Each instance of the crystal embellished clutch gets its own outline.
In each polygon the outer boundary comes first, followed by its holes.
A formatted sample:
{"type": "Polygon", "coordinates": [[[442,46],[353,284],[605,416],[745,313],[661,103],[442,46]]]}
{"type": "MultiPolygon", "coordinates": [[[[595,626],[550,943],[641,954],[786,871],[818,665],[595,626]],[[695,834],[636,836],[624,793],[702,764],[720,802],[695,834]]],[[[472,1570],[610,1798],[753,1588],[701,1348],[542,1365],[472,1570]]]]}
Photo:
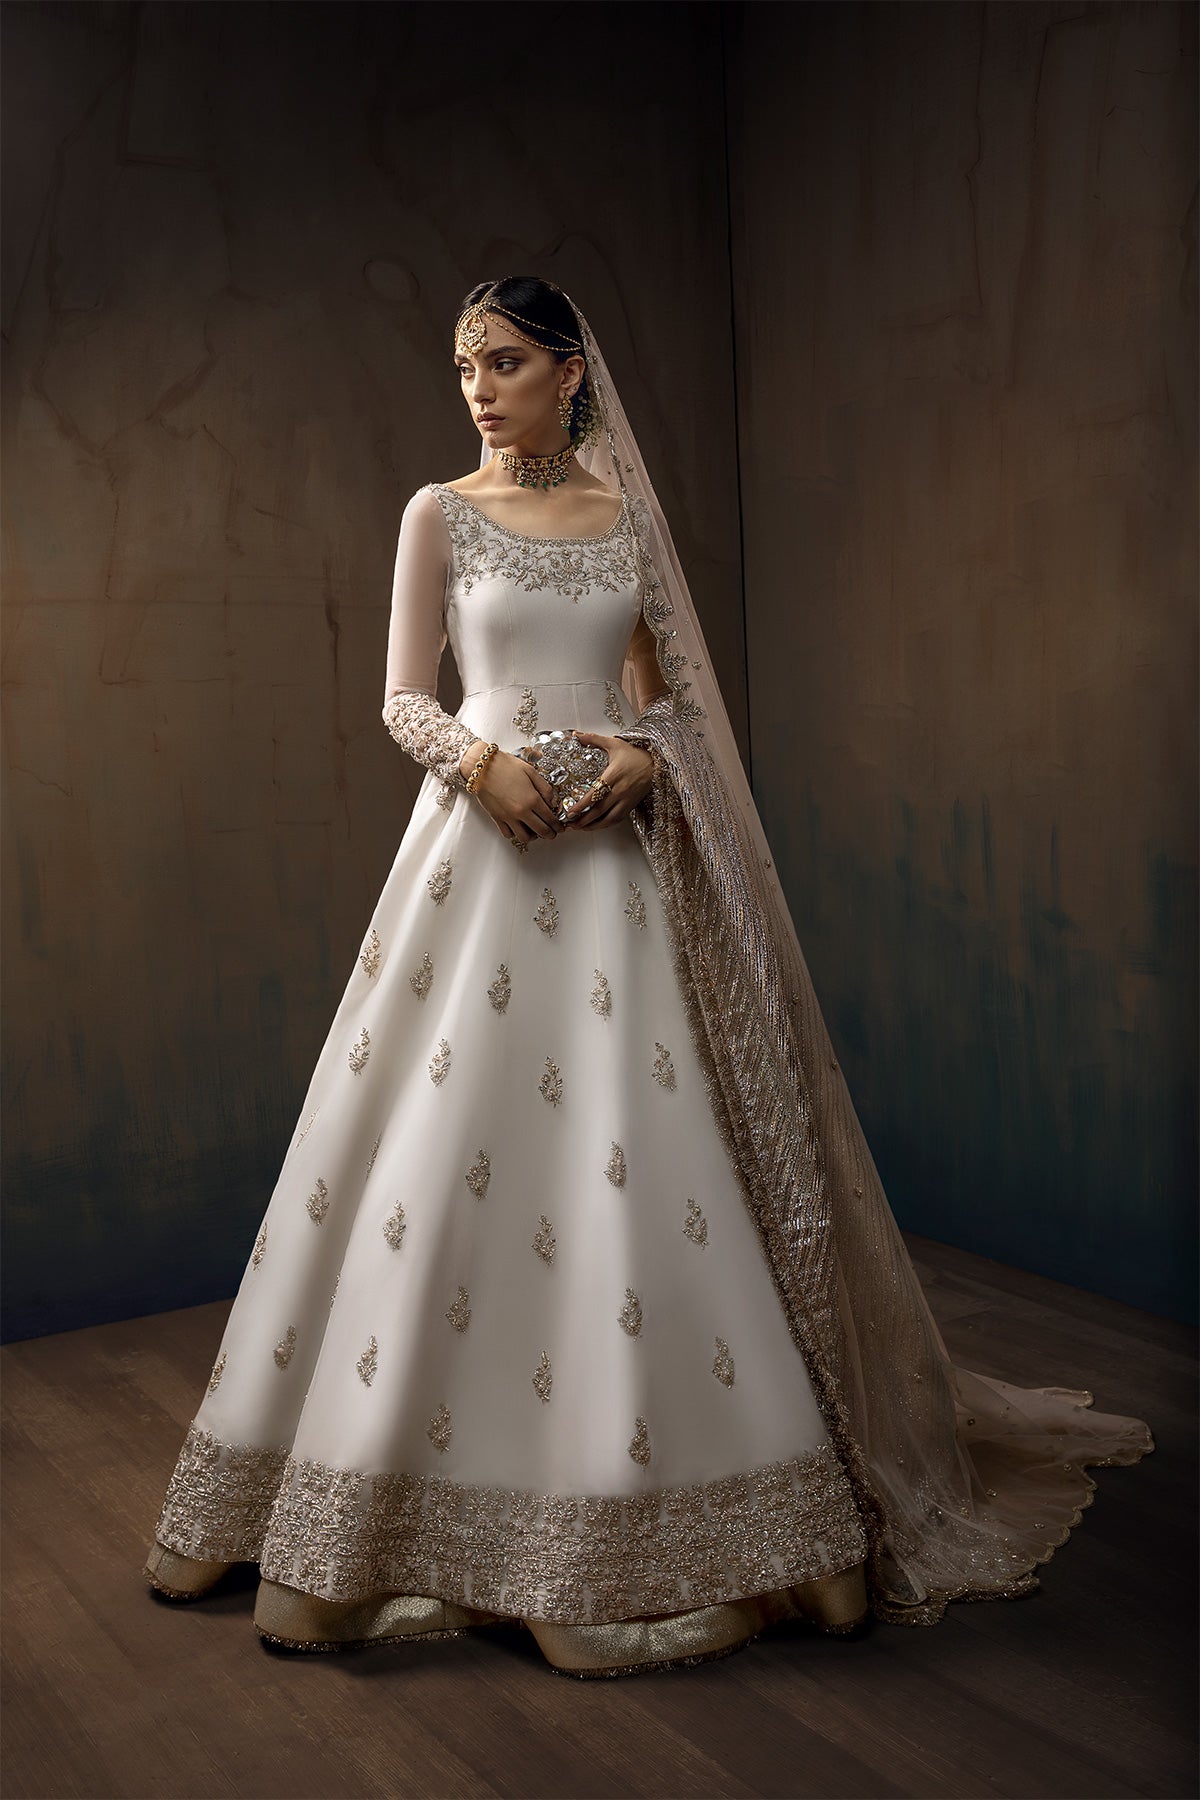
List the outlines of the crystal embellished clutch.
{"type": "Polygon", "coordinates": [[[553,787],[558,808],[585,793],[602,773],[608,762],[607,752],[601,747],[581,744],[573,728],[540,731],[534,734],[529,743],[520,747],[515,754],[530,763],[553,787]]]}

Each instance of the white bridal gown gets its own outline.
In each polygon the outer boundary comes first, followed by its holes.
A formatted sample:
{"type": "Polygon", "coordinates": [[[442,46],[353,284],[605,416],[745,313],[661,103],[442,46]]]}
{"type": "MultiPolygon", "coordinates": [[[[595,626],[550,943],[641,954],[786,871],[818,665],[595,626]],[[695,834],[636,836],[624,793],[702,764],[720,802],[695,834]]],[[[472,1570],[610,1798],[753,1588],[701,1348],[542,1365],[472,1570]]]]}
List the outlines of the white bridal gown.
{"type": "Polygon", "coordinates": [[[613,733],[636,715],[620,684],[642,593],[627,505],[601,536],[541,539],[499,526],[462,493],[431,483],[408,502],[401,531],[389,651],[425,729],[407,740],[429,767],[322,1050],[161,1511],[147,1574],[180,1596],[235,1560],[261,1565],[256,1625],[282,1642],[333,1643],[510,1617],[529,1623],[553,1662],[570,1665],[553,1631],[702,1609],[852,1576],[863,1612],[864,1531],[711,1108],[673,967],[656,889],[632,822],[536,840],[519,853],[454,779],[462,747],[475,736],[514,751],[535,731],[562,726],[613,733]],[[447,636],[465,695],[453,724],[431,698],[447,636]]]}

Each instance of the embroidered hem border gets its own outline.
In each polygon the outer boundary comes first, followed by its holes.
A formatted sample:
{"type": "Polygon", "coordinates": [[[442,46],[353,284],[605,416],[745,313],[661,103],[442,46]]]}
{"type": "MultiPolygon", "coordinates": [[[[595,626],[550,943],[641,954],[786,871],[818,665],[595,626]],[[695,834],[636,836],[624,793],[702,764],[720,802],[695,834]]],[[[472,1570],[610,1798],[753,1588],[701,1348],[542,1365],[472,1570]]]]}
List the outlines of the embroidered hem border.
{"type": "Polygon", "coordinates": [[[831,1446],[743,1474],[628,1496],[547,1495],[465,1484],[446,1478],[345,1470],[281,1450],[228,1444],[194,1425],[188,1431],[156,1525],[156,1541],[182,1555],[216,1561],[257,1561],[263,1578],[330,1599],[357,1599],[385,1591],[425,1593],[482,1609],[566,1624],[601,1623],[747,1597],[837,1572],[863,1561],[868,1547],[851,1489],[831,1446]]]}

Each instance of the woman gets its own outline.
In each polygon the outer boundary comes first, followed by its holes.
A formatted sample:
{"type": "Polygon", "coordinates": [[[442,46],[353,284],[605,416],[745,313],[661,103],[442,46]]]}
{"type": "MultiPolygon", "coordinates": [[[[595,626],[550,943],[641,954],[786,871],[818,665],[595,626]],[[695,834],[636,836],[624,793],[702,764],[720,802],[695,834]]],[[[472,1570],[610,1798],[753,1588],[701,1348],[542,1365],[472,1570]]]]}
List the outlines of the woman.
{"type": "Polygon", "coordinates": [[[1020,1388],[952,1366],[888,1206],[828,1039],[670,534],[594,335],[568,297],[547,281],[517,276],[473,288],[455,328],[454,363],[484,450],[478,471],[416,492],[403,512],[392,597],[384,717],[394,737],[428,772],[332,1026],[161,1511],[145,1575],[162,1593],[194,1599],[239,1560],[260,1565],[254,1625],[270,1642],[320,1651],[522,1620],[556,1670],[600,1676],[720,1656],[784,1617],[847,1633],[869,1619],[934,1624],[950,1600],[1024,1595],[1092,1497],[1084,1464],[1134,1462],[1154,1446],[1143,1421],[1092,1412],[1090,1392],[1020,1388]],[[453,719],[436,702],[437,667],[448,640],[462,676],[463,703],[453,719]]]}

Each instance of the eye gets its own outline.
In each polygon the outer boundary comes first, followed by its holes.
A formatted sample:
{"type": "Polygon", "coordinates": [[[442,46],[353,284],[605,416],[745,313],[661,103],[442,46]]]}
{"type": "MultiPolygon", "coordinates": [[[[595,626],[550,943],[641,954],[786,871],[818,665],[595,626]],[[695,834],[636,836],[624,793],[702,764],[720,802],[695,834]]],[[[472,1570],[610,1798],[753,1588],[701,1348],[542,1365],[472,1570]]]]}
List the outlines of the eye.
{"type": "Polygon", "coordinates": [[[515,368],[520,366],[519,362],[515,359],[511,358],[499,358],[493,366],[497,369],[506,367],[509,368],[515,368]]]}

